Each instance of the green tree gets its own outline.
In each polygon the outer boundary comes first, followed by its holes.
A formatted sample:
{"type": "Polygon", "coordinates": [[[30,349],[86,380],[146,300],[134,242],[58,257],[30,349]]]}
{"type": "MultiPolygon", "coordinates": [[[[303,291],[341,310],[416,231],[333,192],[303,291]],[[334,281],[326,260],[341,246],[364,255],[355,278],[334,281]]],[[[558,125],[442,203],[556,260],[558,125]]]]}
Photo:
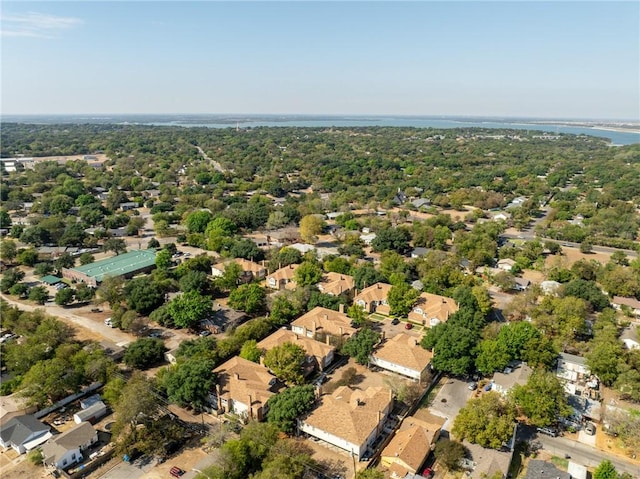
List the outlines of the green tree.
{"type": "Polygon", "coordinates": [[[601,462],[595,470],[593,474],[593,479],[617,479],[619,477],[614,465],[608,459],[601,462]]]}
{"type": "Polygon", "coordinates": [[[278,295],[272,302],[270,310],[270,315],[269,317],[275,326],[282,326],[289,323],[301,313],[300,309],[294,302],[290,300],[284,295],[278,295]]]}
{"type": "Polygon", "coordinates": [[[138,369],[146,369],[156,365],[164,361],[164,353],[166,349],[163,341],[157,338],[141,338],[127,346],[123,359],[124,363],[128,366],[138,369]]]}
{"type": "Polygon", "coordinates": [[[497,340],[486,339],[480,342],[478,355],[475,361],[476,367],[478,371],[485,375],[489,375],[496,371],[502,371],[509,363],[512,359],[505,344],[497,340]]]}
{"type": "Polygon", "coordinates": [[[406,254],[409,250],[409,242],[411,238],[410,232],[404,228],[401,227],[397,228],[386,228],[381,230],[376,233],[376,237],[371,244],[373,251],[378,252],[382,252],[387,250],[391,250],[401,254],[406,254]]]}
{"type": "Polygon", "coordinates": [[[161,249],[156,255],[155,262],[156,267],[161,270],[167,270],[171,267],[172,263],[172,254],[169,250],[165,249],[161,249]]]}
{"type": "Polygon", "coordinates": [[[79,257],[79,261],[81,265],[85,265],[93,263],[95,260],[94,255],[88,252],[83,252],[79,257]]]}
{"type": "Polygon", "coordinates": [[[81,303],[88,302],[92,300],[95,295],[95,290],[84,283],[81,283],[76,286],[74,294],[77,301],[81,303]]]}
{"type": "Polygon", "coordinates": [[[243,311],[250,314],[259,312],[264,310],[266,295],[264,288],[254,283],[250,284],[245,284],[232,291],[229,297],[228,304],[233,308],[243,311]]]}
{"type": "Polygon", "coordinates": [[[356,479],[384,479],[384,473],[377,469],[369,468],[358,471],[356,475],[356,479]]]}
{"type": "Polygon", "coordinates": [[[12,262],[16,258],[17,252],[17,245],[15,241],[10,239],[5,239],[0,242],[0,257],[3,261],[12,262]]]}
{"type": "Polygon", "coordinates": [[[605,385],[610,386],[615,382],[618,376],[620,359],[624,356],[624,350],[622,344],[617,337],[617,330],[615,326],[611,325],[596,331],[594,338],[591,343],[590,351],[586,354],[587,363],[592,373],[596,375],[605,385]]]}
{"type": "Polygon", "coordinates": [[[588,254],[593,252],[593,245],[587,240],[585,240],[580,243],[580,252],[584,254],[588,254]]]}
{"type": "Polygon", "coordinates": [[[215,377],[212,371],[216,365],[213,361],[196,359],[197,360],[187,360],[169,368],[162,378],[162,383],[167,392],[168,398],[170,402],[175,403],[182,407],[189,406],[197,410],[202,410],[207,403],[207,399],[214,385],[215,377]]]}
{"type": "Polygon", "coordinates": [[[235,262],[231,261],[231,262],[226,263],[222,276],[216,278],[214,281],[217,288],[223,291],[230,291],[236,288],[239,284],[242,273],[242,267],[235,262]]]}
{"type": "Polygon", "coordinates": [[[299,265],[294,274],[295,282],[300,286],[309,286],[317,284],[321,280],[322,276],[322,270],[315,262],[305,261],[299,265]]]}
{"type": "Polygon", "coordinates": [[[115,308],[125,299],[124,292],[124,285],[125,281],[122,276],[117,276],[113,277],[109,276],[105,276],[96,291],[96,304],[108,303],[112,310],[115,308]]]}
{"type": "Polygon", "coordinates": [[[42,305],[48,300],[49,296],[47,289],[43,286],[37,286],[29,289],[28,299],[42,305]]]}
{"type": "Polygon", "coordinates": [[[349,307],[347,311],[347,315],[352,319],[352,322],[355,326],[360,327],[366,324],[367,318],[367,314],[364,309],[360,305],[355,304],[349,307]]]}
{"type": "Polygon", "coordinates": [[[118,255],[127,251],[127,247],[126,243],[123,239],[119,238],[110,238],[104,241],[103,248],[102,248],[104,252],[113,251],[117,255],[118,255]]]}
{"type": "Polygon", "coordinates": [[[10,268],[3,273],[2,281],[0,279],[0,291],[4,293],[8,293],[10,288],[21,281],[25,277],[25,273],[21,270],[17,268],[10,268]]]}
{"type": "Polygon", "coordinates": [[[57,291],[54,300],[57,305],[66,306],[74,301],[74,289],[67,287],[57,291]]]}
{"type": "Polygon", "coordinates": [[[27,249],[22,249],[17,253],[16,260],[18,264],[26,266],[34,266],[38,259],[37,251],[33,248],[29,248],[27,249]]]}
{"type": "Polygon", "coordinates": [[[440,439],[436,444],[434,454],[439,464],[444,465],[448,470],[452,471],[459,470],[461,460],[464,459],[467,453],[466,448],[459,442],[447,439],[440,439]]]}
{"type": "Polygon", "coordinates": [[[368,364],[369,358],[380,338],[380,334],[369,328],[364,328],[359,331],[346,342],[342,348],[342,352],[350,356],[355,358],[357,363],[364,365],[368,364]]]}
{"type": "Polygon", "coordinates": [[[275,347],[265,353],[264,365],[271,370],[276,377],[288,384],[300,384],[304,382],[304,378],[302,374],[303,367],[306,357],[306,353],[304,349],[298,345],[286,342],[281,345],[275,347]]]}
{"type": "Polygon", "coordinates": [[[322,218],[316,215],[308,215],[303,217],[300,221],[300,233],[301,237],[305,243],[314,244],[317,240],[317,236],[321,234],[324,224],[322,218]]]}
{"type": "Polygon", "coordinates": [[[209,223],[213,219],[213,215],[209,212],[205,210],[201,210],[190,213],[186,216],[185,220],[185,224],[189,233],[204,233],[209,223]]]}
{"type": "Polygon", "coordinates": [[[179,281],[179,286],[181,291],[186,292],[193,291],[197,291],[202,294],[208,292],[210,284],[207,274],[201,271],[190,271],[182,276],[179,281]]]}
{"type": "Polygon", "coordinates": [[[421,293],[404,282],[399,284],[392,286],[388,294],[387,299],[390,309],[391,315],[405,317],[409,313],[421,293]]]}
{"type": "Polygon", "coordinates": [[[260,358],[263,354],[263,350],[257,346],[257,340],[248,340],[243,344],[239,354],[243,358],[253,362],[258,363],[260,358]]]}
{"type": "Polygon", "coordinates": [[[210,297],[204,296],[196,291],[190,291],[174,298],[167,306],[167,310],[173,319],[174,323],[179,327],[184,328],[190,328],[210,314],[212,309],[212,301],[210,297]]]}
{"type": "Polygon", "coordinates": [[[315,393],[313,385],[303,385],[289,388],[271,397],[267,402],[268,408],[267,418],[268,422],[273,423],[283,432],[290,433],[294,431],[296,424],[296,419],[304,414],[311,409],[315,401],[315,393]]]}
{"type": "Polygon", "coordinates": [[[143,315],[147,315],[164,303],[164,292],[158,284],[148,278],[135,278],[125,283],[124,292],[128,307],[143,315]]]}
{"type": "Polygon", "coordinates": [[[514,429],[516,416],[514,407],[510,403],[503,401],[499,394],[494,392],[489,392],[476,399],[470,399],[460,411],[454,422],[452,433],[460,440],[467,440],[472,443],[478,444],[483,447],[498,449],[512,437],[514,429]]]}
{"type": "Polygon", "coordinates": [[[513,390],[512,396],[515,403],[524,415],[528,418],[530,423],[539,427],[546,427],[554,425],[562,418],[568,417],[571,413],[571,409],[568,405],[563,386],[553,373],[539,369],[534,371],[525,385],[516,385],[513,390]]]}

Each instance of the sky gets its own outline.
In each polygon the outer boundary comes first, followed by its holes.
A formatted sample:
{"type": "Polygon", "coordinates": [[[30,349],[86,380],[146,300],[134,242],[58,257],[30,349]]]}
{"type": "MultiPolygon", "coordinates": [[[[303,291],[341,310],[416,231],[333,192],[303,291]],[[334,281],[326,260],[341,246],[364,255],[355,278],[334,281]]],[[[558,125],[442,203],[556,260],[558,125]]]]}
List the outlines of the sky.
{"type": "Polygon", "coordinates": [[[196,1],[84,1],[64,2],[1,1],[0,113],[7,114],[239,113],[248,114],[431,115],[640,120],[640,2],[518,1],[358,1],[354,2],[196,1]]]}

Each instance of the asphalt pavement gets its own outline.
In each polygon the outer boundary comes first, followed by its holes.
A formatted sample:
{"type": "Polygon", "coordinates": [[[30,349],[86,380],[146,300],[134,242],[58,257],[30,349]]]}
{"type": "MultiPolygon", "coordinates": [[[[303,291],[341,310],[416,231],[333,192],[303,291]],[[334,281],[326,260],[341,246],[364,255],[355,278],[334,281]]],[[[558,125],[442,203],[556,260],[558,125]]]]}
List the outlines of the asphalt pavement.
{"type": "Polygon", "coordinates": [[[606,451],[600,450],[593,447],[574,440],[561,437],[554,438],[546,435],[538,434],[537,440],[542,444],[544,449],[559,457],[570,456],[571,460],[578,464],[590,467],[597,467],[604,459],[609,459],[617,469],[619,473],[626,472],[630,474],[635,478],[640,478],[640,466],[616,455],[610,454],[606,451]]]}
{"type": "Polygon", "coordinates": [[[448,419],[442,427],[443,430],[450,432],[454,421],[461,408],[465,406],[472,393],[468,388],[468,382],[457,379],[445,379],[446,383],[443,385],[434,399],[429,409],[432,414],[448,419]]]}

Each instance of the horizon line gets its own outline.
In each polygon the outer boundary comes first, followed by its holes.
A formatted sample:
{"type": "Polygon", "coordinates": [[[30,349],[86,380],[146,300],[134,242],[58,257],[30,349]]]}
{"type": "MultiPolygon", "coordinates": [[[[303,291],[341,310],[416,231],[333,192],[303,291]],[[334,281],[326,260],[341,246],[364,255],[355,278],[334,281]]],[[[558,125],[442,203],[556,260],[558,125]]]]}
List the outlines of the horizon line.
{"type": "Polygon", "coordinates": [[[94,113],[0,113],[0,118],[9,117],[43,117],[47,116],[60,117],[102,117],[107,118],[116,116],[234,116],[257,117],[263,116],[286,117],[326,117],[347,118],[351,117],[362,118],[454,118],[487,119],[532,120],[555,121],[604,121],[633,122],[640,123],[640,118],[586,117],[559,117],[500,115],[456,114],[392,114],[388,113],[380,114],[346,113],[229,113],[194,113],[176,112],[154,113],[137,112],[121,113],[106,113],[96,112],[94,113]]]}

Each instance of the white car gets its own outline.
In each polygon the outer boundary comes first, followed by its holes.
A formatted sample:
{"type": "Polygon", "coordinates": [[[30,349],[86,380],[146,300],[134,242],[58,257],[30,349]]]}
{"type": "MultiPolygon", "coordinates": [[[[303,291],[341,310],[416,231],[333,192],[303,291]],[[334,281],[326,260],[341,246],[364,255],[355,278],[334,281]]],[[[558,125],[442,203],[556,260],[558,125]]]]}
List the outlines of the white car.
{"type": "Polygon", "coordinates": [[[114,327],[112,321],[111,317],[104,319],[104,324],[109,327],[113,328],[114,327]]]}

